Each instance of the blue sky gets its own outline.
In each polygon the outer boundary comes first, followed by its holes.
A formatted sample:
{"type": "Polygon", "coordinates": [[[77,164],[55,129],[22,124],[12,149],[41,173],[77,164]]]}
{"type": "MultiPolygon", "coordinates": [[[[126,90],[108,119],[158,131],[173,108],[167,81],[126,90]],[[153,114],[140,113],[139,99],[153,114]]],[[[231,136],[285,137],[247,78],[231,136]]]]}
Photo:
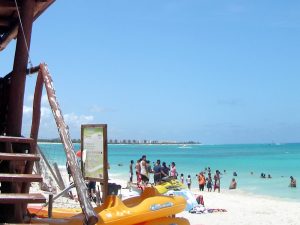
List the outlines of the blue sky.
{"type": "MultiPolygon", "coordinates": [[[[247,1],[169,0],[137,1],[97,0],[82,1],[58,0],[34,23],[31,48],[31,57],[34,65],[44,61],[49,65],[60,104],[66,120],[69,125],[72,138],[78,138],[80,134],[80,123],[108,123],[108,138],[126,139],[185,140],[193,140],[208,144],[235,143],[300,142],[300,96],[299,91],[300,73],[300,1],[263,1],[259,0],[247,1]]],[[[40,137],[57,137],[58,135],[45,95],[43,102],[43,114],[40,132],[40,137]]],[[[31,102],[36,75],[27,79],[27,88],[24,103],[24,133],[28,132],[31,112],[31,102]]],[[[13,42],[1,55],[1,68],[5,69],[5,73],[11,71],[15,43],[13,42]]]]}

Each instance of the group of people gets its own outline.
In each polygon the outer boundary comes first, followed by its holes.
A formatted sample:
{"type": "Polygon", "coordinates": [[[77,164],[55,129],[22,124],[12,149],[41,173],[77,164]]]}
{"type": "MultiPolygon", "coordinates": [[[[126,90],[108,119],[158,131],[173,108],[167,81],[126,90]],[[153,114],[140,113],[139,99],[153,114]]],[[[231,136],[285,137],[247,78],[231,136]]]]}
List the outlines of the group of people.
{"type": "MultiPolygon", "coordinates": [[[[213,177],[212,176],[210,167],[207,168],[205,168],[205,170],[196,175],[198,182],[200,191],[204,191],[205,187],[206,187],[208,192],[211,192],[212,190],[220,192],[220,188],[221,172],[218,170],[217,169],[213,177]],[[207,177],[205,176],[207,173],[207,177]]],[[[236,189],[237,187],[237,182],[235,178],[233,178],[229,186],[229,189],[236,189]]],[[[190,176],[189,174],[186,180],[186,184],[190,190],[192,181],[190,176]]],[[[182,173],[180,178],[182,183],[184,183],[184,176],[182,173]]]]}
{"type": "Polygon", "coordinates": [[[134,160],[131,160],[129,168],[129,180],[132,184],[134,175],[134,170],[135,170],[137,185],[144,184],[142,185],[147,185],[149,182],[150,178],[150,174],[153,174],[154,180],[154,184],[159,184],[164,177],[172,176],[176,180],[178,175],[176,168],[175,162],[172,162],[171,165],[167,166],[165,161],[161,165],[161,161],[158,159],[152,168],[149,159],[148,161],[146,155],[144,155],[140,158],[136,162],[134,166],[134,160]]]}
{"type": "Polygon", "coordinates": [[[264,178],[272,178],[270,174],[267,175],[267,177],[265,173],[261,173],[261,176],[259,177],[264,178]]]}
{"type": "MultiPolygon", "coordinates": [[[[177,179],[178,175],[175,162],[173,162],[167,167],[166,162],[162,162],[158,159],[153,165],[152,169],[150,162],[144,154],[143,156],[134,163],[134,160],[131,160],[129,168],[130,176],[129,182],[133,183],[134,172],[135,170],[137,185],[143,184],[145,185],[149,183],[150,178],[150,174],[153,174],[154,184],[156,185],[160,183],[164,177],[171,177],[177,179]]],[[[210,166],[203,171],[196,175],[198,182],[200,191],[204,191],[205,186],[210,193],[212,190],[220,192],[220,186],[221,174],[219,170],[216,171],[213,177],[212,176],[210,166]],[[207,173],[207,177],[205,176],[207,173]]],[[[180,174],[180,181],[188,186],[189,190],[192,184],[192,180],[191,175],[188,175],[186,179],[184,179],[184,174],[180,174]]],[[[231,183],[230,181],[229,189],[237,189],[237,182],[235,178],[232,178],[231,183]]],[[[296,187],[296,179],[291,176],[290,178],[291,180],[289,186],[292,187],[296,187]]],[[[269,173],[267,176],[263,173],[261,173],[261,178],[271,178],[271,175],[269,173]]],[[[237,172],[233,172],[233,176],[237,176],[237,172]]],[[[223,173],[226,173],[225,169],[223,173]]],[[[253,172],[250,173],[253,175],[253,172]]]]}
{"type": "Polygon", "coordinates": [[[215,192],[217,190],[219,193],[220,191],[220,184],[221,174],[219,170],[216,170],[215,174],[212,179],[211,171],[210,167],[204,169],[206,170],[201,172],[197,175],[199,185],[199,189],[200,191],[204,191],[205,186],[207,187],[207,191],[210,192],[212,191],[212,187],[213,187],[215,192]],[[206,171],[208,176],[206,177],[205,178],[206,171]]]}
{"type": "MultiPolygon", "coordinates": [[[[292,176],[290,176],[290,180],[289,187],[296,187],[297,186],[296,183],[296,179],[292,176]]],[[[260,177],[263,178],[272,178],[270,174],[267,175],[267,177],[265,173],[261,173],[260,177]]],[[[253,175],[253,172],[251,172],[251,175],[253,175]]]]}

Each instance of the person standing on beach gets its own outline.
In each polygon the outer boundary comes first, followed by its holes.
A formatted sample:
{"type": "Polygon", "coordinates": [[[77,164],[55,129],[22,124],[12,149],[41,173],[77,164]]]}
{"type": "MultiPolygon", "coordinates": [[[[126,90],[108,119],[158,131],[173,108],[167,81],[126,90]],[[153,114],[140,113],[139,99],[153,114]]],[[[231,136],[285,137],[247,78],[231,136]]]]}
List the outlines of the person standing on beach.
{"type": "Polygon", "coordinates": [[[184,174],[181,174],[180,179],[182,184],[184,184],[184,174]]]}
{"type": "Polygon", "coordinates": [[[170,176],[173,177],[175,179],[177,179],[177,172],[175,162],[173,162],[171,163],[170,176]]]}
{"type": "Polygon", "coordinates": [[[219,193],[220,191],[220,174],[219,170],[216,170],[216,174],[214,176],[214,192],[217,188],[219,193]]]}
{"type": "Polygon", "coordinates": [[[141,169],[140,165],[141,159],[138,159],[136,163],[135,170],[136,170],[137,184],[138,186],[141,180],[141,178],[140,173],[141,169]]]}
{"type": "Polygon", "coordinates": [[[148,180],[150,180],[150,174],[154,172],[153,171],[151,167],[150,161],[148,160],[146,160],[146,168],[148,180]]]}
{"type": "Polygon", "coordinates": [[[191,185],[192,181],[191,182],[191,177],[189,174],[186,180],[186,184],[187,182],[188,189],[191,189],[191,185]]]}
{"type": "Polygon", "coordinates": [[[129,170],[129,182],[132,183],[133,181],[133,167],[134,161],[132,160],[130,161],[129,170]]]}
{"type": "Polygon", "coordinates": [[[207,191],[210,192],[212,191],[212,179],[210,173],[207,179],[207,191]]]}
{"type": "Polygon", "coordinates": [[[171,170],[167,167],[165,162],[162,163],[161,174],[161,178],[168,177],[169,175],[169,170],[171,170]]]}
{"type": "Polygon", "coordinates": [[[198,176],[199,188],[200,191],[204,191],[204,187],[206,183],[206,180],[204,175],[203,172],[200,172],[198,176]]]}
{"type": "Polygon", "coordinates": [[[140,169],[141,181],[145,184],[147,184],[149,180],[148,176],[147,175],[148,172],[147,171],[146,155],[143,155],[140,163],[140,169]]]}
{"type": "Polygon", "coordinates": [[[161,180],[162,174],[161,170],[162,170],[160,163],[161,163],[160,160],[157,160],[157,161],[154,167],[153,166],[154,180],[155,185],[159,184],[161,180]]]}
{"type": "Polygon", "coordinates": [[[66,167],[69,179],[69,182],[71,182],[71,178],[72,174],[71,176],[71,171],[68,161],[66,163],[66,167]]]}

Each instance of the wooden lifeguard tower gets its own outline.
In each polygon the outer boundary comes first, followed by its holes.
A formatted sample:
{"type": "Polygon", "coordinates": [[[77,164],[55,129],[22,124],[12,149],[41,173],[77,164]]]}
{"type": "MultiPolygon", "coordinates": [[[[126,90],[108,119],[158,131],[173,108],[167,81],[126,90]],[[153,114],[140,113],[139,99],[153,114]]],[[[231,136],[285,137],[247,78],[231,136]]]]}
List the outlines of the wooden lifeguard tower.
{"type": "MultiPolygon", "coordinates": [[[[16,39],[16,43],[15,54],[12,71],[6,75],[0,75],[0,186],[0,223],[24,223],[24,218],[27,213],[27,203],[44,203],[46,200],[42,194],[29,192],[31,182],[42,182],[42,177],[32,173],[34,162],[39,160],[39,155],[36,154],[36,149],[40,119],[40,105],[43,81],[45,81],[45,65],[41,65],[36,67],[31,66],[27,67],[28,63],[32,27],[34,21],[56,0],[0,0],[0,51],[4,50],[11,40],[16,39]],[[30,137],[22,137],[22,124],[24,93],[26,80],[26,74],[39,72],[34,96],[32,124],[30,137]]],[[[98,219],[84,191],[80,192],[79,186],[79,200],[86,218],[87,224],[95,224],[98,219]]],[[[74,178],[74,182],[76,186],[84,185],[82,180],[78,173],[77,168],[72,167],[71,171],[74,178]]],[[[73,157],[67,157],[68,160],[73,157]]]]}

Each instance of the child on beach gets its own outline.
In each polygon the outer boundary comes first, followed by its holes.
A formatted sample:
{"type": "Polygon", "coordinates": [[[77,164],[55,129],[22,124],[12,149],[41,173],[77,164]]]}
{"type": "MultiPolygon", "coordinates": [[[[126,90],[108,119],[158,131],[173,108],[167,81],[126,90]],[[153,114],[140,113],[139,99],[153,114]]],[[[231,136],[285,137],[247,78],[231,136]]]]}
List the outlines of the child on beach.
{"type": "Polygon", "coordinates": [[[191,182],[191,177],[189,174],[186,180],[186,184],[187,182],[188,189],[191,189],[191,184],[192,180],[191,182]]]}
{"type": "Polygon", "coordinates": [[[182,185],[184,182],[184,174],[181,174],[180,178],[182,185]]]}

